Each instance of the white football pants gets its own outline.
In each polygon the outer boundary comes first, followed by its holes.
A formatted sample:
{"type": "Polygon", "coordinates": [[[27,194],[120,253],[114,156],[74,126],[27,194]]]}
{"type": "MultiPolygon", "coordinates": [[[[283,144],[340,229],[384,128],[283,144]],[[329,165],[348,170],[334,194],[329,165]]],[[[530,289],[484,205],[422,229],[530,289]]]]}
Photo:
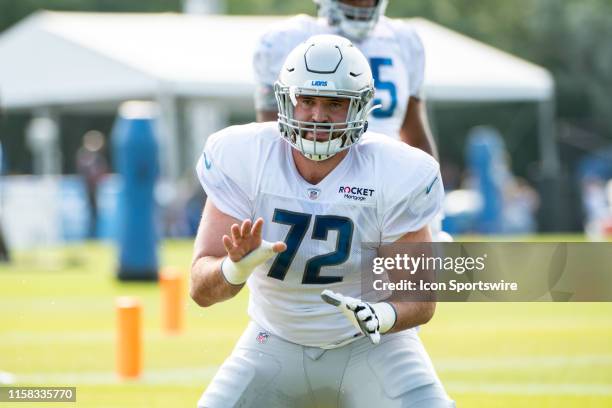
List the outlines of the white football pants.
{"type": "Polygon", "coordinates": [[[227,408],[231,407],[282,408],[437,408],[455,407],[454,403],[447,395],[415,330],[411,330],[384,335],[379,345],[374,345],[365,337],[341,347],[329,350],[303,346],[285,341],[269,333],[251,321],[231,354],[217,372],[198,403],[199,408],[227,408]]]}

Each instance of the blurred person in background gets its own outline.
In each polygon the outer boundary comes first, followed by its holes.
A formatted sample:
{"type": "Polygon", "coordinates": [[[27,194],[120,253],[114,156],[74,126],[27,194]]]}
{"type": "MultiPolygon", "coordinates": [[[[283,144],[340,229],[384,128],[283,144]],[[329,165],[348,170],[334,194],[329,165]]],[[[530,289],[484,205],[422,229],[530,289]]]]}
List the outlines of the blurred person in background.
{"type": "MultiPolygon", "coordinates": [[[[4,236],[1,219],[2,217],[1,204],[0,206],[0,262],[9,262],[10,260],[9,251],[5,241],[4,236]]],[[[2,202],[2,183],[1,179],[3,176],[3,151],[1,141],[0,143],[0,205],[2,202]]]]}
{"type": "MultiPolygon", "coordinates": [[[[311,36],[318,34],[335,34],[343,36],[352,41],[367,58],[373,73],[376,88],[374,105],[381,105],[368,117],[368,129],[402,141],[427,153],[438,159],[437,148],[429,126],[422,86],[424,81],[425,53],[421,40],[413,28],[401,20],[387,18],[384,14],[389,0],[314,0],[317,7],[318,18],[305,15],[298,15],[274,26],[261,37],[255,52],[253,62],[256,81],[255,105],[258,121],[277,121],[277,104],[274,94],[273,87],[285,58],[293,48],[311,36]]],[[[435,240],[448,241],[453,239],[441,230],[441,222],[443,215],[439,214],[430,226],[435,240]]]]}
{"type": "Polygon", "coordinates": [[[584,229],[590,239],[597,240],[612,236],[612,147],[607,147],[593,152],[581,159],[578,168],[578,179],[581,192],[581,198],[584,216],[584,229]]]}
{"type": "MultiPolygon", "coordinates": [[[[2,202],[3,198],[2,193],[2,178],[4,174],[4,161],[2,144],[0,139],[0,262],[10,262],[10,257],[8,247],[5,242],[1,219],[2,219],[2,202]]],[[[4,117],[2,106],[0,103],[0,121],[2,121],[4,117]]]]}
{"type": "Polygon", "coordinates": [[[108,164],[104,154],[105,139],[103,134],[96,130],[89,130],[83,137],[82,146],[78,149],[76,157],[76,164],[77,172],[82,176],[86,186],[86,190],[90,214],[90,219],[89,238],[96,238],[97,213],[97,188],[99,183],[108,172],[108,164]]]}
{"type": "Polygon", "coordinates": [[[514,176],[508,182],[503,191],[504,202],[503,209],[503,233],[508,234],[520,234],[535,233],[537,230],[537,224],[535,215],[540,203],[538,192],[523,178],[514,176]]]}
{"type": "Polygon", "coordinates": [[[437,158],[437,150],[426,116],[426,108],[422,93],[425,61],[424,49],[418,34],[405,22],[384,17],[388,0],[314,0],[317,6],[318,18],[305,15],[298,15],[274,26],[262,36],[256,49],[253,62],[257,85],[255,100],[258,121],[277,121],[277,106],[273,88],[283,62],[291,50],[311,36],[318,34],[339,34],[351,40],[367,58],[373,73],[376,91],[374,104],[381,107],[373,111],[368,120],[369,129],[387,135],[421,149],[437,158]]]}

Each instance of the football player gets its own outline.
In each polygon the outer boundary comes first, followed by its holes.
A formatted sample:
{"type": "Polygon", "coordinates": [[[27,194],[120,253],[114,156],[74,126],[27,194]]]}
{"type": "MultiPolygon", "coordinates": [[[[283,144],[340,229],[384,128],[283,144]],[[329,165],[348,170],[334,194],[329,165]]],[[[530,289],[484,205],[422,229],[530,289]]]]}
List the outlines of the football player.
{"type": "Polygon", "coordinates": [[[443,194],[438,164],[430,155],[378,133],[365,132],[373,97],[373,79],[367,59],[345,38],[332,35],[318,35],[297,46],[288,56],[274,88],[279,110],[278,121],[229,127],[210,136],[197,166],[197,174],[208,197],[195,242],[191,276],[191,297],[203,308],[234,297],[247,283],[250,293],[248,311],[251,321],[244,333],[199,400],[199,407],[453,407],[414,328],[432,319],[435,302],[362,301],[361,263],[370,261],[376,256],[393,256],[386,242],[426,242],[431,240],[428,224],[440,208],[443,194]]]}
{"type": "MultiPolygon", "coordinates": [[[[389,0],[315,0],[319,18],[303,15],[293,17],[273,27],[261,37],[253,59],[256,82],[255,103],[258,121],[277,121],[277,110],[273,87],[282,64],[291,50],[311,35],[320,34],[339,34],[352,40],[368,59],[374,78],[376,93],[374,104],[380,106],[368,117],[369,129],[387,135],[421,149],[438,159],[438,152],[427,118],[425,101],[422,94],[425,58],[423,46],[417,33],[405,22],[383,16],[389,0]]],[[[430,227],[435,241],[453,241],[452,237],[442,230],[442,212],[432,220],[430,227]]]]}
{"type": "Polygon", "coordinates": [[[427,121],[425,102],[422,97],[422,87],[424,76],[424,49],[417,33],[403,21],[386,18],[384,14],[388,0],[314,0],[317,6],[319,19],[304,14],[293,17],[273,27],[260,38],[253,62],[257,85],[255,100],[258,121],[276,121],[277,110],[273,87],[282,64],[291,50],[310,36],[317,34],[339,34],[348,38],[360,49],[367,58],[373,73],[376,91],[374,103],[382,106],[372,112],[369,122],[370,129],[403,141],[428,153],[437,158],[437,149],[427,121]]]}

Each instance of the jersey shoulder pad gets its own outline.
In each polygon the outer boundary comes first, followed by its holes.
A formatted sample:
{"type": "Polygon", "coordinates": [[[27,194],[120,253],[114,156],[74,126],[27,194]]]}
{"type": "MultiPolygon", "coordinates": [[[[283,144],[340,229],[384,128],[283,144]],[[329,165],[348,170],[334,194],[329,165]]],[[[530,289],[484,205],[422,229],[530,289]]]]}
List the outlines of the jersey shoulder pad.
{"type": "Polygon", "coordinates": [[[421,44],[420,36],[415,29],[413,24],[408,21],[400,19],[392,19],[384,16],[384,22],[394,33],[399,40],[403,42],[414,46],[421,44]]]}
{"type": "Polygon", "coordinates": [[[437,162],[433,157],[419,149],[413,147],[405,143],[378,132],[368,131],[363,136],[359,144],[364,148],[365,154],[378,158],[377,162],[379,166],[386,168],[387,171],[400,172],[408,172],[411,174],[423,172],[430,172],[439,167],[437,162]]]}
{"type": "Polygon", "coordinates": [[[378,158],[374,171],[377,175],[377,180],[381,180],[380,188],[382,193],[377,202],[378,218],[380,222],[382,242],[394,242],[409,232],[418,230],[429,224],[441,209],[444,193],[438,164],[434,158],[419,149],[410,146],[404,143],[382,135],[373,135],[371,143],[371,155],[378,158]]]}
{"type": "MultiPolygon", "coordinates": [[[[316,25],[316,21],[313,17],[301,14],[275,23],[271,25],[270,29],[263,34],[260,41],[261,44],[276,47],[285,47],[297,45],[308,38],[316,25]]],[[[288,53],[293,48],[286,50],[288,53]]]]}
{"type": "Polygon", "coordinates": [[[422,198],[421,192],[429,196],[434,188],[441,187],[441,179],[434,181],[439,175],[439,164],[433,157],[421,150],[382,134],[373,132],[366,132],[361,142],[363,153],[372,158],[375,165],[375,171],[379,180],[383,180],[382,186],[384,200],[381,204],[383,209],[388,209],[408,200],[412,211],[416,213],[421,211],[419,202],[422,198]]]}
{"type": "Polygon", "coordinates": [[[419,63],[424,59],[424,47],[420,37],[413,25],[406,21],[398,19],[390,19],[385,17],[385,23],[392,32],[402,51],[407,58],[414,60],[419,63]]]}
{"type": "Polygon", "coordinates": [[[206,143],[205,150],[211,154],[218,155],[220,160],[226,160],[230,162],[236,162],[245,159],[268,145],[279,136],[274,134],[278,127],[277,122],[253,122],[248,124],[230,126],[210,135],[206,143]]]}
{"type": "Polygon", "coordinates": [[[282,141],[278,135],[276,122],[265,122],[263,123],[253,123],[228,127],[213,134],[207,140],[200,162],[206,169],[222,178],[227,178],[237,185],[249,196],[254,196],[258,182],[258,177],[266,157],[275,142],[282,141]]]}
{"type": "Polygon", "coordinates": [[[392,32],[400,48],[402,56],[405,62],[407,70],[407,75],[409,79],[410,93],[411,96],[421,97],[425,73],[425,62],[426,58],[424,46],[419,35],[413,25],[403,20],[386,18],[385,22],[392,32]]]}
{"type": "Polygon", "coordinates": [[[270,29],[261,36],[255,49],[253,56],[253,65],[256,81],[259,84],[271,87],[276,80],[283,63],[290,51],[309,37],[312,30],[310,27],[316,24],[316,20],[311,17],[303,15],[299,15],[289,19],[278,22],[272,25],[270,29]]]}

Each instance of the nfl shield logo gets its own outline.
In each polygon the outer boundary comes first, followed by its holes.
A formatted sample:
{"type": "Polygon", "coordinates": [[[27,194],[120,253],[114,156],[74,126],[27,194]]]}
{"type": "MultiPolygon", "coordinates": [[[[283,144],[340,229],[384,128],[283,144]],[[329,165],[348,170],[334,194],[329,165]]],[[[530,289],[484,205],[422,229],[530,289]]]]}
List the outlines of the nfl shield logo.
{"type": "Polygon", "coordinates": [[[307,190],[308,194],[308,198],[312,200],[316,200],[319,197],[320,193],[320,189],[316,188],[310,188],[307,190]]]}
{"type": "Polygon", "coordinates": [[[269,333],[262,331],[257,335],[256,340],[261,344],[267,343],[266,342],[270,335],[269,333]]]}

